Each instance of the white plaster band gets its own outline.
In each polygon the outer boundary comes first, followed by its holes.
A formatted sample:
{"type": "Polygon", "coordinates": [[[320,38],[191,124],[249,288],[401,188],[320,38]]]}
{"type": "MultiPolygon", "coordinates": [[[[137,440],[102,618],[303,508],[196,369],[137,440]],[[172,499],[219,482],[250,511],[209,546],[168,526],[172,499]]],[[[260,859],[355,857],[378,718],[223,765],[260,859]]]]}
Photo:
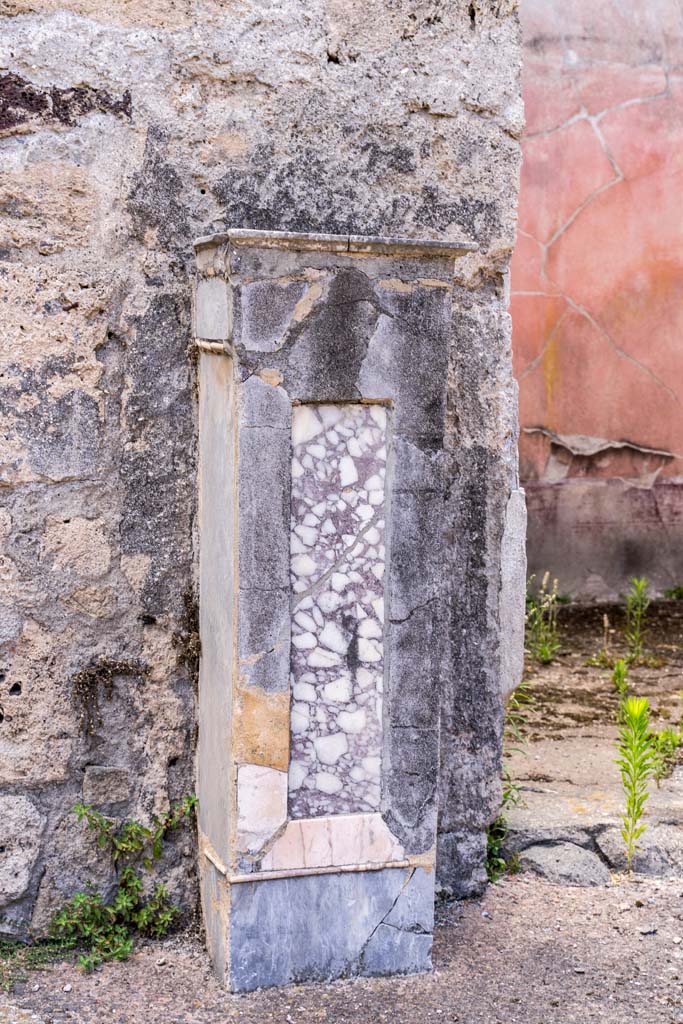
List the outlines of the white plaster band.
{"type": "Polygon", "coordinates": [[[204,855],[220,874],[228,877],[228,869],[212,848],[207,844],[203,849],[204,855]]]}
{"type": "Polygon", "coordinates": [[[376,864],[343,864],[338,867],[290,867],[277,871],[256,871],[252,874],[225,874],[226,881],[232,886],[238,886],[246,882],[267,882],[276,879],[296,879],[303,878],[312,874],[348,874],[352,872],[369,871],[383,871],[388,867],[425,867],[424,862],[420,860],[387,860],[386,863],[376,864]]]}
{"type": "Polygon", "coordinates": [[[246,229],[230,229],[225,232],[198,238],[194,244],[196,252],[229,244],[235,246],[254,246],[301,251],[322,251],[346,253],[452,258],[479,250],[477,244],[467,241],[446,241],[426,239],[411,239],[399,237],[324,234],[299,232],[261,231],[246,229]]]}
{"type": "Polygon", "coordinates": [[[210,342],[202,340],[196,340],[195,343],[197,349],[212,354],[229,356],[230,352],[226,349],[222,343],[218,342],[210,342]]]}

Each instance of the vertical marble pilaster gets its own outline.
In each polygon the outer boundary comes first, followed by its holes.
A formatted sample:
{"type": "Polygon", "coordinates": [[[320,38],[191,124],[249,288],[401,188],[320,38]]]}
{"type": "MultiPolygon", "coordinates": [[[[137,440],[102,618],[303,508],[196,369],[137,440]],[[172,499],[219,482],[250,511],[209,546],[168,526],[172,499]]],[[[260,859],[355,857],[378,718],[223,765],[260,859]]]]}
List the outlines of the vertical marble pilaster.
{"type": "MultiPolygon", "coordinates": [[[[441,243],[232,230],[199,244],[196,323],[201,353],[200,423],[201,463],[200,535],[202,640],[199,771],[203,905],[215,969],[233,990],[350,975],[424,970],[430,967],[441,701],[445,675],[458,677],[447,619],[457,587],[447,577],[449,545],[467,546],[469,526],[456,537],[443,516],[452,455],[446,448],[450,353],[453,334],[453,257],[461,248],[441,243]]],[[[476,460],[460,486],[488,487],[476,460]]]]}
{"type": "Polygon", "coordinates": [[[289,777],[289,812],[293,818],[377,810],[380,804],[381,736],[383,666],[385,487],[387,409],[381,405],[325,404],[296,406],[292,419],[291,576],[292,591],[291,718],[291,755],[289,777]]]}

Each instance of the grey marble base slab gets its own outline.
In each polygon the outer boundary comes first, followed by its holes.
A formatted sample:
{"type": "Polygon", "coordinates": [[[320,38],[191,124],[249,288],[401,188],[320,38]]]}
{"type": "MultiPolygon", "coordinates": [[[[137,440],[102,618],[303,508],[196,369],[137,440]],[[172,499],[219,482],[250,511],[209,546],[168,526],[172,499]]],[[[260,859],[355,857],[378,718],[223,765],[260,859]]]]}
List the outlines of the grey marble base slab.
{"type": "Polygon", "coordinates": [[[353,975],[383,975],[421,972],[431,969],[434,891],[434,874],[421,868],[389,869],[285,878],[232,885],[230,892],[230,968],[227,983],[234,993],[305,981],[325,981],[353,975]]]}

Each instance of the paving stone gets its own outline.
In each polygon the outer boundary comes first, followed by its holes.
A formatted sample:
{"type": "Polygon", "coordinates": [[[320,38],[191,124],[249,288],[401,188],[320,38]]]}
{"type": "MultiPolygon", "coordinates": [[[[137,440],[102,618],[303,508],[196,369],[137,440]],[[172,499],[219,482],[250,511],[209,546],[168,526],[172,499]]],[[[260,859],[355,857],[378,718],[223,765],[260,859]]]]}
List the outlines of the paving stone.
{"type": "MultiPolygon", "coordinates": [[[[681,825],[649,824],[645,818],[646,829],[637,842],[639,847],[633,861],[633,870],[639,873],[660,877],[676,877],[683,878],[683,829],[681,825]]],[[[601,853],[612,867],[619,872],[627,869],[626,857],[623,839],[619,827],[612,827],[606,829],[597,836],[596,843],[601,853]]]]}
{"type": "Polygon", "coordinates": [[[531,871],[552,882],[559,885],[590,886],[601,886],[609,884],[610,878],[609,870],[595,853],[570,843],[560,843],[555,845],[531,846],[524,850],[520,857],[520,863],[523,870],[531,871]]]}

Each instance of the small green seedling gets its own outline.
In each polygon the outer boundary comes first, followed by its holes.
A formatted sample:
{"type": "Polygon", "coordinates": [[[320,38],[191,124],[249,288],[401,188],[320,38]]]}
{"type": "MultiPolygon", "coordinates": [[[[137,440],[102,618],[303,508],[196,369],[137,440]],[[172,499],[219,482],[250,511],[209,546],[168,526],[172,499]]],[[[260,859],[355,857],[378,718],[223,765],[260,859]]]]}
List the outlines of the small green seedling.
{"type": "Polygon", "coordinates": [[[683,600],[683,586],[678,585],[664,591],[664,596],[669,599],[678,601],[683,600]]]}
{"type": "Polygon", "coordinates": [[[628,657],[629,663],[637,663],[642,660],[647,611],[650,604],[649,585],[647,578],[632,577],[629,581],[629,590],[626,596],[626,623],[625,638],[628,650],[628,657]]]}
{"type": "Polygon", "coordinates": [[[612,676],[612,680],[615,690],[622,699],[626,696],[628,689],[628,667],[627,662],[623,659],[618,659],[614,665],[612,676]]]}
{"type": "Polygon", "coordinates": [[[542,664],[549,664],[554,660],[560,649],[558,634],[558,580],[554,578],[552,587],[549,587],[550,574],[546,572],[541,583],[541,587],[535,595],[531,588],[535,576],[530,577],[527,584],[525,631],[525,643],[527,651],[532,658],[542,664]]]}
{"type": "Polygon", "coordinates": [[[615,761],[620,770],[627,808],[622,818],[623,825],[621,833],[625,846],[628,872],[632,871],[633,857],[638,848],[638,840],[647,826],[641,823],[648,794],[647,782],[654,770],[649,722],[649,704],[647,698],[633,697],[624,698],[621,707],[618,747],[619,758],[615,761]]]}
{"type": "MultiPolygon", "coordinates": [[[[505,810],[518,804],[522,799],[521,788],[513,779],[508,768],[504,765],[502,776],[502,802],[499,814],[489,826],[487,836],[486,870],[489,881],[494,882],[500,879],[505,873],[514,873],[519,870],[518,855],[514,854],[506,860],[503,854],[503,845],[508,832],[505,810]]],[[[522,750],[525,744],[524,731],[527,725],[529,713],[533,706],[534,701],[528,681],[523,680],[509,697],[505,716],[504,737],[506,754],[522,750]]]]}
{"type": "Polygon", "coordinates": [[[676,762],[678,753],[683,747],[683,725],[677,729],[667,726],[659,732],[651,734],[653,766],[653,775],[658,789],[661,781],[670,775],[676,762]]]}

